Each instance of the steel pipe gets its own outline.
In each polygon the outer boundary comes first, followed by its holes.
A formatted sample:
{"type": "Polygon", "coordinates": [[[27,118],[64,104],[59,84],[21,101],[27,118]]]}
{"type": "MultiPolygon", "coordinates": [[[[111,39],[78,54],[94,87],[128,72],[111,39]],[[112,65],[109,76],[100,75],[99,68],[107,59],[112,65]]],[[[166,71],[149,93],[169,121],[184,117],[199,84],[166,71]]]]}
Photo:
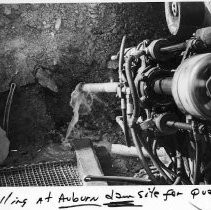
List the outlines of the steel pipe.
{"type": "Polygon", "coordinates": [[[116,93],[117,91],[117,90],[119,83],[117,82],[112,82],[110,83],[81,83],[80,86],[80,90],[87,92],[91,92],[95,93],[99,92],[116,93]]]}
{"type": "MultiPolygon", "coordinates": [[[[137,148],[134,146],[129,147],[121,144],[111,144],[110,147],[110,151],[108,151],[112,154],[120,155],[122,156],[135,157],[139,157],[138,155],[137,148]]],[[[163,149],[161,147],[158,151],[157,149],[157,154],[161,159],[165,159],[165,162],[169,162],[170,160],[166,155],[163,149]]],[[[144,149],[146,148],[142,148],[142,151],[145,158],[150,158],[146,150],[144,149]]]]}
{"type": "Polygon", "coordinates": [[[167,121],[166,124],[168,127],[176,128],[179,129],[188,130],[192,130],[192,128],[191,124],[180,122],[171,121],[167,121]]]}
{"type": "Polygon", "coordinates": [[[95,176],[89,175],[84,178],[85,183],[86,182],[97,181],[116,182],[125,182],[134,184],[145,185],[150,185],[154,184],[150,181],[144,179],[132,177],[115,176],[95,176]]]}
{"type": "Polygon", "coordinates": [[[172,88],[172,77],[166,77],[168,78],[164,78],[156,80],[154,84],[154,89],[155,93],[160,94],[172,95],[171,86],[172,88]]]}

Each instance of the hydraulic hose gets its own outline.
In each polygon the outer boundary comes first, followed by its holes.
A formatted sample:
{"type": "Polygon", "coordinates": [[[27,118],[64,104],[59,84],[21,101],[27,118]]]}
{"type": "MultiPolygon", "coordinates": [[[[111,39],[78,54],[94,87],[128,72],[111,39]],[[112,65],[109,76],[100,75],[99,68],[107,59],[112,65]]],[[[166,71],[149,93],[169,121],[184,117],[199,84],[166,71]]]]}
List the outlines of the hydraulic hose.
{"type": "MultiPolygon", "coordinates": [[[[142,159],[143,165],[144,167],[149,176],[152,180],[152,181],[156,183],[157,181],[156,179],[149,168],[143,157],[143,153],[141,149],[141,146],[143,146],[148,153],[150,157],[150,158],[154,164],[163,176],[169,185],[170,183],[171,185],[171,180],[165,173],[159,165],[155,160],[152,153],[148,150],[145,144],[142,140],[142,139],[138,134],[139,131],[135,123],[140,114],[139,100],[137,91],[132,77],[131,70],[132,61],[134,57],[133,56],[129,56],[126,60],[126,66],[125,68],[127,80],[129,85],[133,101],[133,113],[131,119],[131,133],[135,144],[139,154],[141,161],[142,159]]],[[[141,54],[143,52],[140,52],[140,56],[141,54]]]]}
{"type": "Polygon", "coordinates": [[[158,180],[156,178],[152,173],[151,170],[148,165],[145,159],[143,152],[141,148],[143,146],[137,136],[137,131],[136,126],[138,125],[135,125],[129,129],[131,129],[131,134],[135,145],[137,149],[138,154],[143,167],[144,167],[145,170],[151,180],[152,180],[153,184],[157,185],[160,184],[158,180]]]}
{"type": "Polygon", "coordinates": [[[158,184],[159,183],[156,179],[154,175],[152,173],[148,165],[145,160],[141,147],[144,146],[141,142],[141,138],[140,140],[138,136],[138,131],[136,123],[135,123],[140,114],[139,100],[137,91],[132,77],[131,70],[132,61],[134,57],[133,56],[129,56],[126,60],[126,64],[125,68],[127,80],[129,85],[133,101],[133,113],[131,119],[131,132],[134,143],[137,149],[138,154],[142,163],[142,164],[151,180],[152,180],[154,184],[158,184]]]}
{"type": "MultiPolygon", "coordinates": [[[[126,144],[129,148],[131,146],[131,142],[129,136],[128,126],[127,122],[126,103],[125,95],[121,94],[121,107],[123,120],[123,124],[125,137],[126,144]]],[[[118,70],[119,76],[119,80],[121,86],[122,83],[122,73],[124,57],[125,46],[126,36],[123,36],[123,37],[120,49],[119,64],[119,72],[118,70]]]]}
{"type": "Polygon", "coordinates": [[[132,121],[131,125],[133,126],[137,118],[139,117],[140,113],[139,100],[137,90],[136,90],[134,82],[132,76],[131,72],[131,68],[133,57],[134,56],[129,56],[126,60],[126,68],[125,66],[126,75],[129,87],[130,87],[130,89],[133,101],[133,113],[131,119],[131,123],[132,121]]]}
{"type": "Polygon", "coordinates": [[[125,96],[120,96],[122,97],[121,100],[121,109],[122,111],[123,125],[125,137],[126,144],[129,148],[131,145],[131,141],[129,137],[129,133],[127,121],[126,105],[126,103],[125,96]]]}
{"type": "Polygon", "coordinates": [[[119,63],[119,72],[118,70],[119,76],[119,80],[121,84],[122,81],[122,74],[123,64],[124,56],[125,46],[126,36],[123,36],[123,37],[120,48],[119,63]]]}
{"type": "Polygon", "coordinates": [[[199,161],[200,163],[199,158],[199,146],[197,141],[196,144],[196,157],[194,171],[193,180],[193,184],[195,184],[195,185],[199,183],[198,179],[199,175],[199,161]]]}
{"type": "Polygon", "coordinates": [[[177,171],[178,175],[173,184],[174,185],[176,185],[180,183],[181,181],[181,177],[182,163],[181,155],[179,151],[177,149],[176,154],[177,158],[176,156],[177,160],[177,169],[178,173],[177,171]]]}
{"type": "Polygon", "coordinates": [[[193,184],[195,185],[199,183],[199,177],[200,163],[199,146],[200,148],[199,142],[195,128],[194,124],[193,127],[193,136],[195,143],[195,161],[193,175],[193,184]]]}
{"type": "Polygon", "coordinates": [[[177,168],[176,168],[178,176],[177,177],[173,184],[174,185],[176,185],[180,183],[181,181],[182,165],[182,160],[180,151],[178,149],[178,145],[176,137],[174,135],[173,139],[176,150],[176,164],[177,168]]]}
{"type": "Polygon", "coordinates": [[[145,149],[149,156],[152,162],[158,170],[162,175],[168,184],[172,184],[172,180],[171,179],[165,172],[161,167],[157,161],[155,156],[153,154],[147,147],[141,136],[140,131],[136,131],[138,132],[139,140],[140,141],[142,145],[145,149]]]}
{"type": "MultiPolygon", "coordinates": [[[[158,163],[159,161],[159,165],[166,171],[173,176],[177,178],[175,180],[173,184],[174,185],[175,185],[179,183],[181,181],[185,184],[187,185],[192,183],[191,182],[186,180],[186,179],[183,178],[175,172],[169,169],[159,158],[156,151],[157,145],[157,141],[158,140],[154,139],[152,148],[153,152],[154,155],[157,161],[158,163]]],[[[177,161],[181,161],[179,162],[177,162],[177,166],[178,164],[180,169],[180,163],[182,164],[181,160],[181,159],[177,161]]],[[[178,156],[179,158],[179,155],[178,156]]]]}

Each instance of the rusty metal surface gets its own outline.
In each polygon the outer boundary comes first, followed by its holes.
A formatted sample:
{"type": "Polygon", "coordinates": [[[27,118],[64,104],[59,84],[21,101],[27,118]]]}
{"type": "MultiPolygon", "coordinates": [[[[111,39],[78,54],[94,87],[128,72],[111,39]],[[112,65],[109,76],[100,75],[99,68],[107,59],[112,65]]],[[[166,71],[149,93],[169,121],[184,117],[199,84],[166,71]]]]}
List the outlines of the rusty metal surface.
{"type": "Polygon", "coordinates": [[[60,161],[58,162],[49,162],[30,165],[19,166],[17,167],[4,168],[0,169],[0,185],[1,187],[10,186],[78,186],[82,185],[82,182],[79,176],[77,169],[75,165],[69,161],[63,162],[65,161],[60,161]]]}

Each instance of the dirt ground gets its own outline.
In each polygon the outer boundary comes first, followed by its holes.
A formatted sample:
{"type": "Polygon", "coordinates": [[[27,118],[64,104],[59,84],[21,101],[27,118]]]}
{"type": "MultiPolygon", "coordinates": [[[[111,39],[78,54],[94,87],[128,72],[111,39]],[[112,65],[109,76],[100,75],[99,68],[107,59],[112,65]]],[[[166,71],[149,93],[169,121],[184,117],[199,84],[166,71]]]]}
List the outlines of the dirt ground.
{"type": "MultiPolygon", "coordinates": [[[[162,3],[127,3],[119,4],[33,4],[11,5],[0,5],[0,84],[0,120],[2,120],[10,83],[14,81],[17,85],[11,109],[9,125],[10,153],[3,165],[7,167],[56,160],[75,160],[74,150],[72,146],[64,145],[62,141],[65,137],[68,125],[73,115],[73,111],[69,104],[71,93],[79,82],[108,82],[110,75],[107,65],[111,55],[118,52],[123,35],[127,34],[127,46],[134,46],[145,38],[156,39],[167,34],[164,12],[164,7],[162,3]],[[35,71],[37,66],[42,66],[43,74],[38,77],[35,71]],[[54,87],[55,92],[44,83],[51,81],[50,85],[54,87]]],[[[121,115],[120,108],[120,103],[115,96],[101,94],[97,95],[104,103],[94,101],[91,112],[85,116],[81,116],[71,138],[88,138],[93,141],[106,140],[113,143],[124,143],[123,133],[115,121],[115,117],[121,115]]],[[[100,151],[97,152],[104,169],[105,174],[112,175],[123,175],[132,176],[140,171],[141,166],[137,158],[125,158],[113,155],[109,159],[101,158],[100,151]]],[[[118,78],[117,73],[113,72],[114,78],[118,78]]]]}
{"type": "MultiPolygon", "coordinates": [[[[68,160],[76,161],[74,148],[71,142],[71,139],[80,138],[82,142],[85,139],[90,139],[93,143],[105,141],[115,143],[120,143],[125,144],[122,130],[115,121],[115,115],[120,114],[120,110],[115,106],[119,103],[114,95],[113,98],[112,103],[107,101],[105,95],[100,96],[103,103],[99,103],[98,101],[94,101],[93,108],[89,114],[84,116],[80,116],[79,121],[72,133],[69,141],[70,144],[64,144],[63,141],[65,137],[68,125],[68,123],[61,127],[52,130],[44,136],[45,141],[34,141],[29,144],[23,141],[22,144],[15,144],[12,142],[9,155],[3,166],[8,167],[13,166],[33,164],[42,162],[68,160]]],[[[123,157],[113,154],[109,154],[104,148],[96,147],[95,150],[100,162],[105,175],[132,176],[140,172],[141,168],[142,168],[138,158],[133,158],[123,157]]]]}

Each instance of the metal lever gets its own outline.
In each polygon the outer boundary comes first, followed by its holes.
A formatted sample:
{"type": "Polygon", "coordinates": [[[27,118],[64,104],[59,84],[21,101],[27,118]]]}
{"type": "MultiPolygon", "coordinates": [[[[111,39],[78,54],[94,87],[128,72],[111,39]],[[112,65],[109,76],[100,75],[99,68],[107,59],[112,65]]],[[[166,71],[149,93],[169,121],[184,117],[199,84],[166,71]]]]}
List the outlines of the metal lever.
{"type": "Polygon", "coordinates": [[[150,181],[145,180],[145,179],[130,177],[114,176],[95,176],[89,175],[84,178],[85,183],[86,182],[97,181],[116,182],[126,182],[134,184],[145,185],[151,185],[154,184],[150,181]]]}

